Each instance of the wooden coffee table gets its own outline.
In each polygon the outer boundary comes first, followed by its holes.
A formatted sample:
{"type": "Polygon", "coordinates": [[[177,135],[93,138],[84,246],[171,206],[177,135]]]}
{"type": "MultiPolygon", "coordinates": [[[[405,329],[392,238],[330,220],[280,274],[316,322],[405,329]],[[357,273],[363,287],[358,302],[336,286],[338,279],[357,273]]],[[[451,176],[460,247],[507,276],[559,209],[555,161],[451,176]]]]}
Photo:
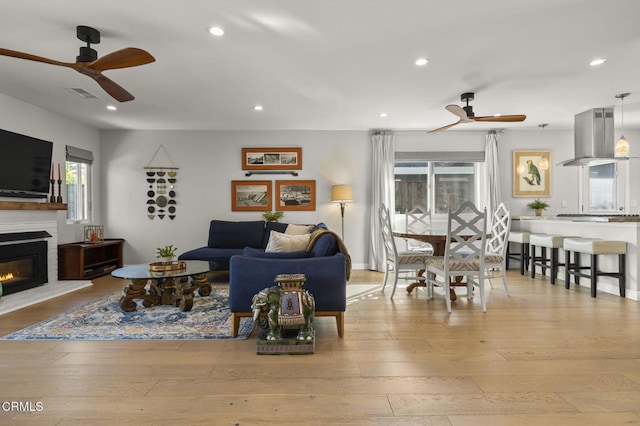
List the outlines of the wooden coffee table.
{"type": "Polygon", "coordinates": [[[206,274],[216,269],[218,265],[214,262],[185,260],[186,267],[182,269],[177,269],[158,272],[149,269],[149,264],[131,265],[111,271],[111,275],[117,278],[131,280],[130,284],[125,288],[119,302],[121,309],[126,312],[135,311],[137,306],[135,299],[143,299],[143,306],[148,307],[158,305],[174,305],[179,307],[182,312],[191,311],[193,304],[193,295],[196,290],[200,296],[207,296],[211,294],[212,288],[206,274]]]}

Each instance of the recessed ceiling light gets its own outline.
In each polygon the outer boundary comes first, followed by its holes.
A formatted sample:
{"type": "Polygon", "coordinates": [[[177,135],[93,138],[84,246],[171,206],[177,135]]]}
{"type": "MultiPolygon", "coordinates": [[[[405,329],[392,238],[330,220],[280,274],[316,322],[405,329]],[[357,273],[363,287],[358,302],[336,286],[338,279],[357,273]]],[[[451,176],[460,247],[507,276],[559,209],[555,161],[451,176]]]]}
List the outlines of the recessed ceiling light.
{"type": "Polygon", "coordinates": [[[499,117],[503,115],[501,113],[497,113],[492,115],[495,117],[499,117]]]}
{"type": "Polygon", "coordinates": [[[116,111],[117,109],[117,107],[113,105],[109,105],[105,108],[108,110],[112,111],[116,111]]]}
{"type": "Polygon", "coordinates": [[[224,35],[224,31],[222,28],[215,26],[211,27],[209,29],[210,34],[214,35],[215,36],[220,36],[224,35]]]}
{"type": "Polygon", "coordinates": [[[428,64],[429,60],[425,58],[420,58],[415,61],[415,65],[420,66],[424,66],[428,64]]]}
{"type": "Polygon", "coordinates": [[[378,115],[382,118],[385,118],[389,115],[385,112],[383,112],[378,115]]]}
{"type": "Polygon", "coordinates": [[[256,105],[252,108],[256,111],[262,111],[263,109],[264,108],[260,105],[256,105]]]}
{"type": "Polygon", "coordinates": [[[605,58],[599,58],[595,59],[590,62],[590,66],[597,66],[602,64],[607,61],[606,60],[605,58]]]}

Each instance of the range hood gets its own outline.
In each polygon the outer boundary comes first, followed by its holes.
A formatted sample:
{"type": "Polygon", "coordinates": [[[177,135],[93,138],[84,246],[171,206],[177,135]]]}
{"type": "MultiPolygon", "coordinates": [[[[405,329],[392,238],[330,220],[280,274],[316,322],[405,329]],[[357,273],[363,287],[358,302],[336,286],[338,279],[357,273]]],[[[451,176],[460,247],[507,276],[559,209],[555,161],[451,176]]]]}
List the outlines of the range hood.
{"type": "Polygon", "coordinates": [[[558,165],[567,166],[582,166],[600,160],[626,160],[626,157],[615,157],[614,124],[614,115],[613,108],[594,108],[575,115],[574,124],[574,158],[560,163],[558,165]]]}

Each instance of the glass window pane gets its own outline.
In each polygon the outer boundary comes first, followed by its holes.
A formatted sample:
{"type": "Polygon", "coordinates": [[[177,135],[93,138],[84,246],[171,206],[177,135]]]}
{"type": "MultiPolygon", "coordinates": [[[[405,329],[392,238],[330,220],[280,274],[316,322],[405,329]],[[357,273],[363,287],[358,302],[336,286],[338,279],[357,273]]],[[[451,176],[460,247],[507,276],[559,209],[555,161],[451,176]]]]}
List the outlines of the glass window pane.
{"type": "Polygon", "coordinates": [[[67,191],[67,219],[71,221],[86,221],[90,220],[90,164],[66,161],[66,173],[65,180],[67,191]]]}
{"type": "Polygon", "coordinates": [[[428,207],[428,185],[429,167],[427,162],[397,162],[395,165],[395,212],[399,214],[404,214],[409,210],[416,206],[428,207]]]}
{"type": "Polygon", "coordinates": [[[453,211],[457,210],[464,201],[470,201],[475,203],[475,163],[458,163],[436,162],[434,165],[434,206],[433,211],[437,214],[447,214],[449,210],[453,211]]]}
{"type": "Polygon", "coordinates": [[[614,163],[608,163],[589,166],[589,211],[611,211],[615,210],[616,202],[616,171],[614,163]]]}

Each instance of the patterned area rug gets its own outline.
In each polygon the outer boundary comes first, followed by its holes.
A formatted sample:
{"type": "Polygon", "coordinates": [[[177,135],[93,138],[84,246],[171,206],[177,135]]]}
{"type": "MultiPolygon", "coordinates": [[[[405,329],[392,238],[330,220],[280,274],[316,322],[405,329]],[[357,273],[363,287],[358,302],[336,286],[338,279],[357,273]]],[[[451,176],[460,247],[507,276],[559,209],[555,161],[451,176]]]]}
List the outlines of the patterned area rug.
{"type": "MultiPolygon", "coordinates": [[[[234,339],[231,335],[231,314],[228,307],[228,288],[214,289],[209,297],[194,296],[193,307],[190,312],[182,312],[175,306],[164,305],[144,308],[140,302],[135,312],[122,312],[118,303],[123,291],[118,291],[102,299],[75,308],[62,314],[3,337],[0,340],[166,340],[201,339],[234,339]]],[[[237,339],[246,339],[251,332],[253,325],[251,318],[242,318],[237,339]]]]}

